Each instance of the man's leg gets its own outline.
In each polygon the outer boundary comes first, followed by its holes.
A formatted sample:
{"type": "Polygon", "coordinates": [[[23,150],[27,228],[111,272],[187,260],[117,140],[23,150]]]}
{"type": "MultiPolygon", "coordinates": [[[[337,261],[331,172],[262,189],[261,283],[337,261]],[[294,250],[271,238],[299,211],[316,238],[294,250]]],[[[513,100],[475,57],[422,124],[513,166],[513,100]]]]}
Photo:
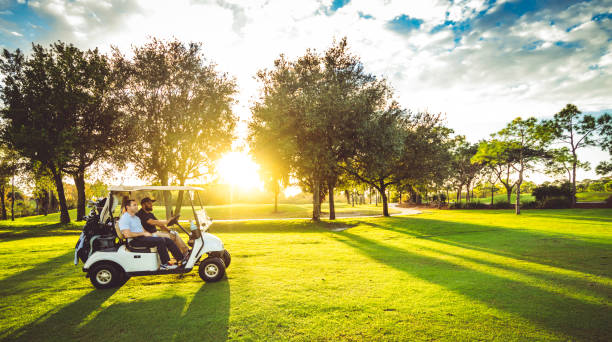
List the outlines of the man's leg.
{"type": "Polygon", "coordinates": [[[166,243],[165,239],[160,237],[146,236],[141,236],[131,240],[130,244],[135,247],[157,247],[157,251],[159,255],[162,264],[168,264],[170,259],[166,247],[166,243]]]}
{"type": "Polygon", "coordinates": [[[157,236],[170,238],[176,245],[179,249],[184,256],[188,253],[189,249],[187,245],[181,238],[178,234],[174,232],[170,233],[164,232],[159,232],[159,231],[155,233],[156,235],[157,236]]]}
{"type": "Polygon", "coordinates": [[[170,238],[166,238],[164,237],[166,247],[168,248],[174,257],[177,261],[182,260],[184,256],[176,245],[170,238]]]}

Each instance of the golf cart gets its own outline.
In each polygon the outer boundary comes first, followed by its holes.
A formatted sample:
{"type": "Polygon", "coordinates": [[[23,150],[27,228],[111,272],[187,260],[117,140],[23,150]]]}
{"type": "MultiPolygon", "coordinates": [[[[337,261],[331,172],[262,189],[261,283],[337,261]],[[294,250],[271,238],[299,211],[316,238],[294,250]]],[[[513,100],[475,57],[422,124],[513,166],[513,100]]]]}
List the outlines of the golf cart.
{"type": "Polygon", "coordinates": [[[203,189],[189,186],[111,186],[109,196],[96,202],[89,203],[93,206],[75,250],[75,265],[80,260],[84,263],[83,270],[94,286],[99,289],[121,286],[132,276],[175,274],[189,273],[197,264],[200,277],[207,282],[215,282],[222,278],[231,261],[230,255],[219,238],[209,233],[208,230],[212,222],[203,207],[198,192],[203,189]],[[187,262],[175,269],[160,270],[160,260],[156,247],[133,247],[123,236],[117,224],[120,214],[120,209],[123,198],[133,198],[133,193],[141,192],[164,191],[185,191],[195,219],[191,223],[190,231],[186,230],[176,219],[168,222],[168,226],[178,226],[189,238],[190,251],[187,262]],[[194,193],[199,203],[200,209],[196,210],[193,203],[194,193]],[[199,261],[204,254],[204,259],[199,261]]]}

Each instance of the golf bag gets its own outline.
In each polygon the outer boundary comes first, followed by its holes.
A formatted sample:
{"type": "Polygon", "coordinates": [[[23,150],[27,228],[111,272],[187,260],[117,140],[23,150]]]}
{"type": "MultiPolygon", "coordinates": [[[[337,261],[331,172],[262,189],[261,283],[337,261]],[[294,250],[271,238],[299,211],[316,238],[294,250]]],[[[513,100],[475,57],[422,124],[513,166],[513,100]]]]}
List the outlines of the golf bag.
{"type": "Polygon", "coordinates": [[[92,209],[90,213],[86,218],[86,223],[75,247],[75,265],[77,264],[79,259],[84,263],[86,262],[90,253],[90,247],[94,249],[91,252],[102,249],[109,248],[114,246],[114,232],[112,224],[107,224],[99,223],[100,217],[99,215],[102,207],[103,207],[106,200],[105,198],[97,202],[96,207],[92,209]],[[91,247],[90,246],[90,241],[94,236],[105,237],[96,239],[91,247]]]}

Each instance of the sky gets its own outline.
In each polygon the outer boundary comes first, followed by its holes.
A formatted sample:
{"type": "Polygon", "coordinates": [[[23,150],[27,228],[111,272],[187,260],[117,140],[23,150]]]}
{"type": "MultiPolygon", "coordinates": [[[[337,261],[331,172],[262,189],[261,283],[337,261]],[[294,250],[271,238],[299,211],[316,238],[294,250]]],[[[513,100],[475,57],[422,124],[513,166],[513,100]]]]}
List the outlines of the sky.
{"type": "MultiPolygon", "coordinates": [[[[346,36],[352,52],[360,56],[368,72],[387,79],[394,88],[396,97],[405,108],[415,111],[441,112],[446,114],[448,126],[475,142],[502,128],[516,116],[549,118],[571,102],[584,112],[596,114],[612,111],[612,0],[576,1],[553,0],[519,1],[471,0],[466,1],[314,0],[289,1],[285,0],[219,0],[215,1],[183,0],[166,1],[156,0],[127,1],[113,0],[52,0],[48,1],[0,0],[0,48],[29,50],[31,42],[46,44],[60,39],[83,48],[98,48],[106,53],[112,44],[127,53],[131,45],[141,45],[151,36],[201,42],[207,59],[217,64],[219,70],[236,77],[240,90],[236,112],[241,117],[240,134],[244,135],[250,106],[258,96],[258,85],[254,77],[258,70],[272,67],[274,59],[282,53],[292,58],[302,55],[308,47],[322,52],[335,40],[346,36]]],[[[610,157],[594,147],[581,151],[581,158],[595,164],[610,157]]],[[[580,171],[578,179],[597,178],[593,171],[580,171]]],[[[535,181],[545,180],[542,175],[533,175],[535,181]]]]}

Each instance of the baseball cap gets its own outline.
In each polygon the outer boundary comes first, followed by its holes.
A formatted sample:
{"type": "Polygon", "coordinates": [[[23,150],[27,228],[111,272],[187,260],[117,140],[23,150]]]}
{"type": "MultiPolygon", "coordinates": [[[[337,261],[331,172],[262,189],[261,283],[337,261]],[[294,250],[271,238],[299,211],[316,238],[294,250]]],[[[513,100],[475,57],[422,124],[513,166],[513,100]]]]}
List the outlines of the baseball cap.
{"type": "Polygon", "coordinates": [[[146,197],[142,199],[140,203],[141,203],[141,205],[147,202],[153,202],[157,201],[154,199],[148,198],[150,197],[146,197]]]}

